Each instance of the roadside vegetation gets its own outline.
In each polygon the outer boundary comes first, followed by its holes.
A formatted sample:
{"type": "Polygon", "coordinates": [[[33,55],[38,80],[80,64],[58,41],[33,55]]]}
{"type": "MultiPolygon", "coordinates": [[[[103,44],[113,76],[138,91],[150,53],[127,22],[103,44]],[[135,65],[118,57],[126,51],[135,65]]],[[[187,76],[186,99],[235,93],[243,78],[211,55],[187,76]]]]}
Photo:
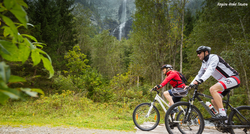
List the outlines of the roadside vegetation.
{"type": "Polygon", "coordinates": [[[133,109],[139,101],[135,101],[124,99],[124,102],[95,103],[91,100],[81,95],[75,93],[71,91],[67,90],[62,92],[61,94],[55,94],[47,96],[42,96],[38,99],[31,99],[28,101],[10,101],[5,105],[0,107],[0,112],[1,116],[0,119],[1,125],[20,126],[28,126],[32,125],[39,126],[45,126],[54,127],[58,126],[63,127],[77,127],[81,128],[102,129],[106,129],[126,131],[135,131],[134,125],[132,119],[132,115],[133,109]]]}

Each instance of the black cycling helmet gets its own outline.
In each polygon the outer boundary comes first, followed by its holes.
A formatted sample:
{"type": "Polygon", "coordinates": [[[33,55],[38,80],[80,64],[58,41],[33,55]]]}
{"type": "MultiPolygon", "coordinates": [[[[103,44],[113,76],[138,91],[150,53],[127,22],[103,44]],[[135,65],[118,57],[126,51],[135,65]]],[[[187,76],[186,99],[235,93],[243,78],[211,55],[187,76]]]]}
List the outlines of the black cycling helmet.
{"type": "Polygon", "coordinates": [[[165,68],[167,69],[168,68],[173,69],[172,65],[168,64],[166,64],[162,66],[161,69],[161,70],[165,68]]]}
{"type": "Polygon", "coordinates": [[[207,46],[201,46],[197,48],[196,52],[199,53],[197,52],[201,52],[204,51],[202,52],[208,51],[209,54],[211,50],[211,48],[207,46]]]}

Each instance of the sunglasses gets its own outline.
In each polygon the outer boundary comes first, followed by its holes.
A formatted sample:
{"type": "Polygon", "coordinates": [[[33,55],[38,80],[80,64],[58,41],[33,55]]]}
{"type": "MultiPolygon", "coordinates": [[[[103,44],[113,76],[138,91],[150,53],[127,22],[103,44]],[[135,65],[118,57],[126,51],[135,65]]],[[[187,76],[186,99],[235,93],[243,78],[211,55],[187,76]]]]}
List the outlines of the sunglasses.
{"type": "Polygon", "coordinates": [[[197,54],[201,54],[203,52],[201,51],[197,51],[197,54]]]}

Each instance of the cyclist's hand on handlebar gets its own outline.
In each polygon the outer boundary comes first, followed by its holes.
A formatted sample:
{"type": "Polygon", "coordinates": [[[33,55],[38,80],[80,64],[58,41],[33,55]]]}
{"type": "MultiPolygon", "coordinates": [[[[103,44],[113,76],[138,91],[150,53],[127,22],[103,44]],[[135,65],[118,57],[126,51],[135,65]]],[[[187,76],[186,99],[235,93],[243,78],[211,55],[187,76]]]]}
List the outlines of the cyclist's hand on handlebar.
{"type": "Polygon", "coordinates": [[[153,88],[152,88],[150,92],[155,91],[157,91],[157,88],[155,87],[153,88]]]}
{"type": "Polygon", "coordinates": [[[159,89],[163,86],[160,85],[157,85],[153,88],[159,89]]]}
{"type": "Polygon", "coordinates": [[[198,85],[198,82],[195,80],[194,82],[189,85],[189,86],[192,85],[198,85]]]}
{"type": "Polygon", "coordinates": [[[197,84],[190,84],[189,87],[191,88],[195,86],[197,84]]]}
{"type": "Polygon", "coordinates": [[[155,91],[160,88],[161,88],[161,85],[157,85],[152,89],[151,90],[151,91],[155,91]]]}
{"type": "Polygon", "coordinates": [[[187,88],[188,90],[196,86],[196,84],[191,83],[187,88]]]}
{"type": "Polygon", "coordinates": [[[189,86],[187,86],[183,89],[186,90],[190,89],[189,88],[189,86]]]}

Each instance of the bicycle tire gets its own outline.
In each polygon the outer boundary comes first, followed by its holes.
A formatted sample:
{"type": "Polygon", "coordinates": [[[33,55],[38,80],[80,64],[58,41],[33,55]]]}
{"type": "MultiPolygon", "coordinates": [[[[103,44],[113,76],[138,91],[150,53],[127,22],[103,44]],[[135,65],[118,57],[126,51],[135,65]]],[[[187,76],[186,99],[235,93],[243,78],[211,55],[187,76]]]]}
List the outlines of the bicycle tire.
{"type": "Polygon", "coordinates": [[[158,126],[160,119],[160,115],[158,110],[153,104],[153,107],[150,113],[150,116],[148,117],[146,117],[147,114],[151,105],[151,103],[143,103],[141,104],[140,104],[134,109],[133,114],[133,121],[137,128],[138,128],[143,131],[149,131],[154,129],[158,126]]]}
{"type": "MultiPolygon", "coordinates": [[[[250,125],[250,106],[241,106],[236,108],[247,120],[247,121],[242,118],[238,113],[237,111],[233,110],[231,112],[229,116],[228,123],[228,124],[233,125],[250,125]]],[[[231,134],[234,134],[244,132],[247,134],[250,134],[250,127],[246,127],[248,128],[229,128],[231,134]]]]}
{"type": "Polygon", "coordinates": [[[202,115],[198,108],[192,105],[192,109],[190,117],[187,122],[184,122],[185,112],[186,114],[188,107],[189,109],[189,103],[187,102],[177,102],[170,107],[166,113],[165,118],[165,126],[169,134],[173,134],[182,133],[186,134],[193,133],[191,134],[197,133],[195,134],[200,134],[203,132],[204,128],[204,120],[202,115]],[[178,112],[174,115],[175,120],[171,122],[169,118],[169,117],[173,116],[171,115],[171,111],[178,106],[178,112]],[[175,126],[179,129],[176,129],[172,126],[175,126]]]}

